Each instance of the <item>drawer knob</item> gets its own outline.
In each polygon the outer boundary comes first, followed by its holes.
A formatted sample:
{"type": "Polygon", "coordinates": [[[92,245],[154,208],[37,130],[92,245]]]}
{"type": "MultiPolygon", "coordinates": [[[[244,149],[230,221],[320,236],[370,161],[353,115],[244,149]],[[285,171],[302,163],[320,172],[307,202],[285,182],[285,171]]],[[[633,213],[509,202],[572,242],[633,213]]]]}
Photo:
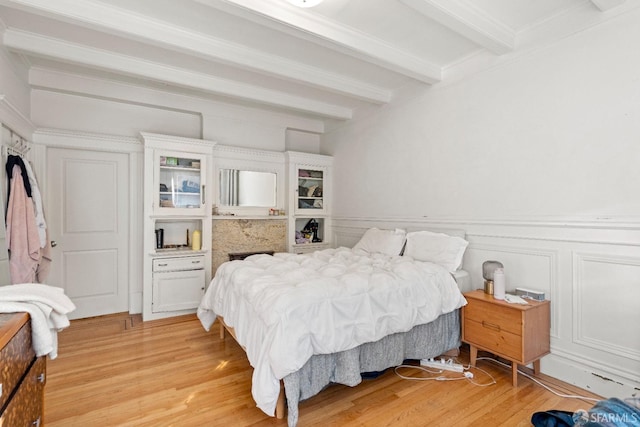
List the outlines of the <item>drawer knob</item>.
{"type": "Polygon", "coordinates": [[[485,321],[482,321],[482,323],[483,327],[484,327],[498,331],[501,331],[501,329],[500,325],[499,325],[485,321]]]}
{"type": "Polygon", "coordinates": [[[41,423],[41,419],[39,416],[38,419],[32,422],[32,425],[36,427],[40,427],[41,423]]]}
{"type": "Polygon", "coordinates": [[[37,378],[38,382],[43,383],[44,383],[46,378],[45,373],[40,373],[37,378]]]}

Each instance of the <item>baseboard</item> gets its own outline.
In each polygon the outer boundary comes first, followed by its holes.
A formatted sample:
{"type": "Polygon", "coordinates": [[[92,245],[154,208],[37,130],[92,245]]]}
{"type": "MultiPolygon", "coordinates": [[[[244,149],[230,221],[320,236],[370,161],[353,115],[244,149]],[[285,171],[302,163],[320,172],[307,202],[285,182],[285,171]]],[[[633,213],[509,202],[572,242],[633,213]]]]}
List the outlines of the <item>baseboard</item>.
{"type": "Polygon", "coordinates": [[[604,370],[597,370],[585,364],[561,356],[553,353],[541,359],[541,371],[545,374],[553,377],[606,398],[617,397],[623,399],[638,393],[640,390],[640,385],[629,381],[630,380],[610,373],[604,372],[604,370]]]}

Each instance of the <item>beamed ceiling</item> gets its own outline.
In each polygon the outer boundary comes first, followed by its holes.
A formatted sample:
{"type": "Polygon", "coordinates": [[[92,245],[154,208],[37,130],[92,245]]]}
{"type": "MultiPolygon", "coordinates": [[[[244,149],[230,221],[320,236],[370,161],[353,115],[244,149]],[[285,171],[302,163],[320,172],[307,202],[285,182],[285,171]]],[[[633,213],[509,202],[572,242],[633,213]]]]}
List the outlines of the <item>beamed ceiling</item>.
{"type": "Polygon", "coordinates": [[[532,49],[551,43],[638,7],[639,1],[623,0],[326,0],[317,7],[302,9],[280,0],[0,0],[0,27],[3,45],[28,67],[28,84],[34,88],[137,103],[141,92],[159,94],[157,103],[172,109],[170,98],[177,95],[287,113],[326,122],[349,120],[361,112],[387,104],[401,94],[463,78],[532,49]]]}

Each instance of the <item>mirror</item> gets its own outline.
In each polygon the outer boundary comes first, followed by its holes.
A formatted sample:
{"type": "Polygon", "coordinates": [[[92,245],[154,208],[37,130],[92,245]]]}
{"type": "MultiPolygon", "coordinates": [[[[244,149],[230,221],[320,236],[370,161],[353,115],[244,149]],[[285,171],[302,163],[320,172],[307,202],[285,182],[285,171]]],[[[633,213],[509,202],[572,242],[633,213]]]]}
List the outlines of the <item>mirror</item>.
{"type": "Polygon", "coordinates": [[[270,172],[261,172],[244,170],[228,169],[220,169],[220,198],[219,205],[224,206],[265,207],[274,207],[277,205],[276,196],[276,188],[277,174],[270,172]]]}

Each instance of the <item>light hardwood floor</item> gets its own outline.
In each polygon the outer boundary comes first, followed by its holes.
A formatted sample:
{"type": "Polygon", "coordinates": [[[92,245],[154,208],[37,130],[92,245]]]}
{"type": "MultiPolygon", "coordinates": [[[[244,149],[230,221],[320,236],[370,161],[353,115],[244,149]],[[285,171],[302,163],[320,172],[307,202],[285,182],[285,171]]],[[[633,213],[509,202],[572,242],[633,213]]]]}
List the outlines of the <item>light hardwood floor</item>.
{"type": "MultiPolygon", "coordinates": [[[[250,392],[252,372],[242,348],[227,334],[224,340],[219,338],[217,324],[207,334],[194,315],[143,323],[137,316],[115,315],[73,321],[70,327],[59,334],[59,357],[48,363],[48,376],[45,391],[45,423],[47,427],[108,426],[286,426],[286,421],[269,417],[256,408],[250,392]]],[[[558,409],[572,411],[591,408],[592,402],[558,397],[523,376],[517,388],[512,388],[510,370],[485,360],[477,363],[494,377],[498,383],[487,387],[476,386],[467,381],[411,381],[402,379],[389,370],[375,380],[366,380],[355,388],[333,384],[316,396],[300,404],[299,426],[530,426],[531,415],[536,411],[558,409]]],[[[554,380],[555,386],[560,392],[598,397],[554,380]]],[[[475,381],[482,383],[490,380],[477,371],[475,381]]],[[[421,376],[417,370],[404,370],[405,374],[421,376]]],[[[459,360],[466,364],[469,355],[463,352],[459,360]]]]}

